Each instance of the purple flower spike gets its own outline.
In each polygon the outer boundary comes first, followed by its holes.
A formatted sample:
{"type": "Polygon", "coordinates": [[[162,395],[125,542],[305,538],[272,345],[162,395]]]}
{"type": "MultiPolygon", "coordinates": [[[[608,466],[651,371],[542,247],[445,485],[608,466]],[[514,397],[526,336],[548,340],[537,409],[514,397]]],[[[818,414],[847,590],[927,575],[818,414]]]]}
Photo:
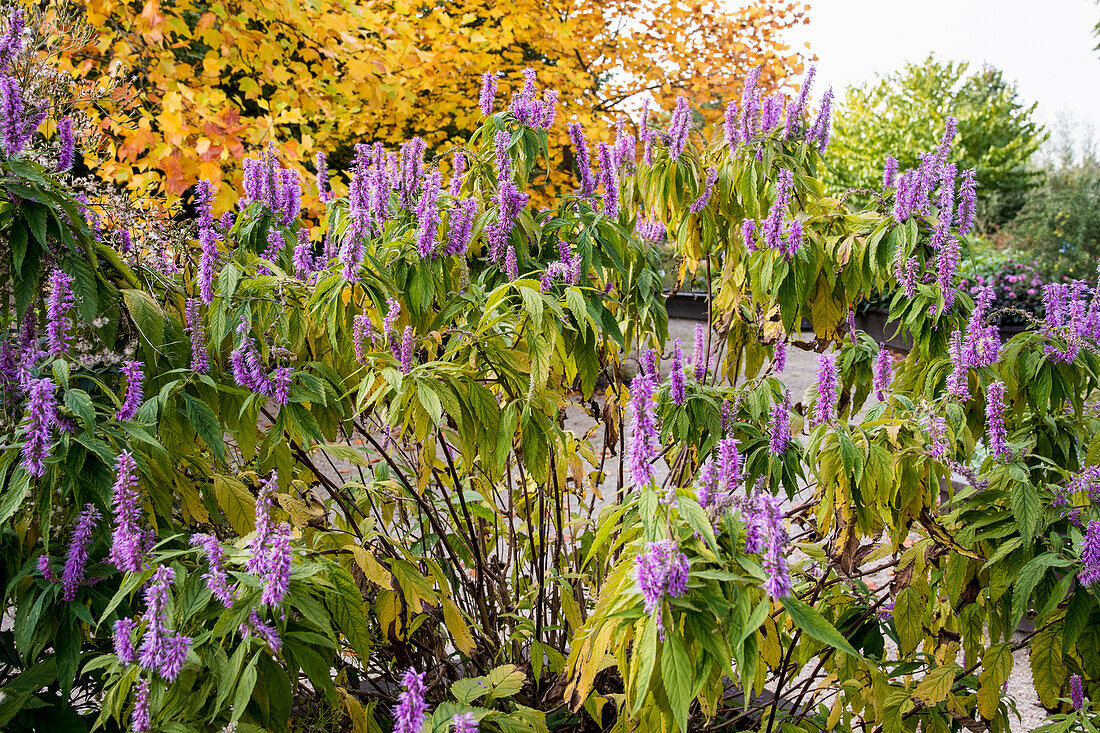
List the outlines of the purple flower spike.
{"type": "Polygon", "coordinates": [[[407,374],[411,371],[415,344],[415,335],[412,325],[407,325],[404,330],[400,351],[400,364],[402,373],[407,374]]]}
{"type": "Polygon", "coordinates": [[[186,324],[185,331],[190,335],[192,357],[191,368],[194,372],[201,374],[208,373],[210,366],[209,356],[206,345],[205,330],[199,312],[199,300],[195,298],[189,298],[186,303],[186,324]]]}
{"type": "Polygon", "coordinates": [[[659,441],[653,396],[653,388],[656,381],[656,368],[654,364],[652,375],[644,369],[632,381],[630,387],[630,410],[631,425],[627,461],[629,471],[634,482],[639,485],[647,484],[653,481],[654,476],[652,464],[658,453],[659,441]]]}
{"type": "Polygon", "coordinates": [[[424,682],[424,673],[418,672],[413,668],[409,668],[402,679],[403,691],[399,693],[397,703],[393,709],[394,733],[420,733],[427,715],[428,707],[426,700],[426,692],[424,682]]]}
{"type": "Polygon", "coordinates": [[[418,222],[417,247],[421,259],[428,259],[434,257],[437,253],[437,244],[436,239],[440,216],[438,208],[438,198],[441,188],[441,174],[436,171],[425,178],[416,212],[418,222]]]}
{"type": "Polygon", "coordinates": [[[882,401],[886,399],[885,393],[889,388],[892,378],[892,360],[888,349],[886,349],[884,344],[880,343],[878,352],[873,367],[873,379],[872,386],[875,391],[877,400],[882,401]]]}
{"type": "Polygon", "coordinates": [[[678,97],[671,118],[669,132],[669,155],[674,160],[678,160],[686,145],[691,127],[691,116],[687,100],[682,97],[678,97]]]}
{"type": "Polygon", "coordinates": [[[130,618],[124,618],[116,621],[113,628],[113,644],[114,652],[122,665],[126,667],[138,661],[137,653],[133,644],[132,634],[137,626],[136,621],[130,618]]]}
{"type": "Polygon", "coordinates": [[[888,155],[884,166],[882,186],[884,190],[889,189],[894,187],[897,170],[897,160],[892,156],[888,155]]]}
{"type": "Polygon", "coordinates": [[[986,396],[987,430],[990,450],[999,458],[1006,459],[1010,458],[1010,451],[1006,443],[1007,433],[1004,422],[1005,400],[1005,386],[1003,382],[997,381],[990,384],[986,396]]]}
{"type": "Polygon", "coordinates": [[[697,323],[695,327],[693,351],[692,355],[693,363],[693,376],[697,382],[701,382],[705,379],[707,370],[707,361],[705,333],[705,326],[701,323],[697,323]]]}
{"type": "Polygon", "coordinates": [[[151,681],[147,678],[143,678],[138,681],[133,710],[132,709],[130,724],[132,733],[146,733],[150,730],[151,724],[151,719],[149,707],[149,697],[151,681]]]}
{"type": "Polygon", "coordinates": [[[66,117],[58,123],[58,136],[60,144],[60,148],[58,156],[57,169],[60,173],[70,170],[74,162],[76,149],[76,141],[72,129],[72,122],[70,118],[66,117]]]}
{"type": "Polygon", "coordinates": [[[315,156],[316,172],[316,180],[318,192],[318,198],[321,203],[326,204],[333,200],[332,192],[329,186],[329,177],[326,160],[326,154],[322,151],[318,151],[315,156]]]}
{"type": "Polygon", "coordinates": [[[77,524],[71,539],[62,574],[62,596],[65,601],[74,601],[78,587],[84,584],[86,573],[86,567],[89,556],[88,551],[94,529],[100,517],[98,510],[91,504],[86,504],[78,519],[77,524]]]}
{"type": "Polygon", "coordinates": [[[704,209],[709,202],[713,190],[713,186],[717,178],[717,170],[714,168],[708,168],[704,189],[700,195],[690,206],[691,213],[698,213],[704,209]]]}
{"type": "Polygon", "coordinates": [[[452,719],[452,733],[479,733],[479,727],[478,723],[471,713],[461,713],[455,715],[452,719]]]}
{"type": "Polygon", "coordinates": [[[686,594],[689,571],[689,561],[686,555],[679,551],[679,546],[671,540],[666,540],[648,543],[635,560],[635,578],[643,598],[646,614],[651,616],[655,614],[659,636],[663,641],[664,635],[663,614],[660,610],[665,597],[677,598],[686,594]]]}
{"type": "Polygon", "coordinates": [[[1100,521],[1094,520],[1087,525],[1084,539],[1082,553],[1082,561],[1083,567],[1078,576],[1078,580],[1082,585],[1091,586],[1100,582],[1100,521]]]}
{"type": "Polygon", "coordinates": [[[137,466],[131,452],[124,451],[119,454],[116,464],[116,480],[113,492],[112,511],[115,521],[110,552],[111,560],[121,572],[140,572],[143,568],[145,533],[140,527],[141,511],[141,499],[138,489],[137,466]]]}
{"type": "Polygon", "coordinates": [[[685,396],[684,359],[680,339],[676,339],[674,343],[671,367],[669,375],[670,389],[670,396],[674,405],[679,405],[684,404],[685,396]]]}
{"type": "Polygon", "coordinates": [[[596,188],[595,180],[592,174],[588,147],[583,128],[579,123],[574,123],[569,126],[568,131],[573,147],[574,158],[580,184],[581,184],[580,193],[581,197],[590,197],[594,195],[596,188]]]}
{"type": "Polygon", "coordinates": [[[606,143],[600,142],[597,147],[597,151],[600,170],[600,181],[604,189],[603,210],[605,215],[613,219],[617,218],[619,211],[619,181],[618,172],[614,162],[611,149],[606,143]]]}
{"type": "Polygon", "coordinates": [[[789,415],[790,405],[789,406],[790,397],[788,392],[782,401],[776,403],[773,409],[771,417],[770,451],[774,456],[784,455],[791,442],[789,415]]]}
{"type": "Polygon", "coordinates": [[[26,414],[22,423],[25,435],[22,451],[22,466],[31,476],[40,477],[45,474],[45,460],[49,457],[52,440],[52,429],[56,423],[56,406],[55,385],[50,378],[28,379],[27,387],[28,397],[26,405],[26,414]]]}
{"type": "Polygon", "coordinates": [[[47,344],[50,357],[68,354],[70,338],[69,331],[68,313],[74,303],[74,298],[71,288],[73,279],[61,269],[53,269],[50,278],[50,294],[47,306],[47,344]]]}
{"type": "Polygon", "coordinates": [[[139,361],[128,361],[121,367],[127,383],[127,390],[124,401],[115,418],[120,421],[129,421],[135,418],[143,402],[143,364],[139,361]]]}
{"type": "Polygon", "coordinates": [[[235,589],[230,587],[224,563],[224,559],[219,541],[215,536],[208,534],[196,534],[191,537],[190,544],[201,549],[209,566],[208,572],[203,575],[207,586],[215,597],[227,608],[231,608],[235,597],[235,589]]]}
{"type": "Polygon", "coordinates": [[[787,351],[787,344],[785,340],[780,340],[775,344],[772,361],[775,373],[783,373],[786,365],[787,351]]]}
{"type": "Polygon", "coordinates": [[[811,427],[826,424],[834,419],[834,411],[836,406],[838,382],[838,374],[835,361],[835,356],[822,354],[819,360],[819,367],[817,383],[817,401],[814,408],[814,413],[811,423],[811,427]]]}
{"type": "Polygon", "coordinates": [[[1081,675],[1075,674],[1070,677],[1070,697],[1072,706],[1075,711],[1080,711],[1084,705],[1084,695],[1081,675]]]}
{"type": "Polygon", "coordinates": [[[490,71],[486,71],[482,77],[482,85],[479,97],[479,106],[484,116],[488,117],[492,115],[497,91],[497,82],[495,74],[490,71]]]}

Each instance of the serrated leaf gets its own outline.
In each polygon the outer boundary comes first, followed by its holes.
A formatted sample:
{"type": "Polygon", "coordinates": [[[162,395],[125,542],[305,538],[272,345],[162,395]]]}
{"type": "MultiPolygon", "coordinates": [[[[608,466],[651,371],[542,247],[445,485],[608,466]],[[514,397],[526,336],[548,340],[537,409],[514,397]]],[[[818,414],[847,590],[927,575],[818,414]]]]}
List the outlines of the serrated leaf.
{"type": "Polygon", "coordinates": [[[254,530],[255,500],[244,484],[236,479],[216,473],[213,477],[213,485],[215,497],[227,520],[236,532],[243,537],[254,530]]]}
{"type": "Polygon", "coordinates": [[[225,459],[225,447],[221,423],[213,410],[204,402],[186,393],[182,393],[185,404],[185,411],[189,421],[197,433],[214,453],[223,463],[225,459]]]}
{"type": "Polygon", "coordinates": [[[794,597],[790,596],[781,599],[783,605],[794,623],[812,638],[858,658],[859,654],[843,635],[828,621],[813,608],[794,597]]]}

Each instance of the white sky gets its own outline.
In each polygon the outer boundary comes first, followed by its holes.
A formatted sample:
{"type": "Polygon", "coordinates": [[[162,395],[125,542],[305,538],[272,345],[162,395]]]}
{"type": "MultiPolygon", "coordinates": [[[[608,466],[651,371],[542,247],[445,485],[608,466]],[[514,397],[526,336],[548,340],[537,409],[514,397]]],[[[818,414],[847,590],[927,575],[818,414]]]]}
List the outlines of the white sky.
{"type": "Polygon", "coordinates": [[[986,61],[1004,72],[1006,80],[1016,81],[1022,100],[1038,102],[1038,119],[1049,127],[1063,114],[1071,114],[1077,123],[1089,124],[1100,131],[1100,53],[1092,50],[1097,43],[1091,32],[1100,18],[1100,5],[1092,0],[913,0],[810,0],[809,25],[801,27],[789,36],[793,50],[805,52],[803,43],[809,41],[811,52],[818,56],[814,98],[831,85],[840,97],[845,86],[874,79],[876,73],[892,72],[910,61],[921,62],[933,51],[940,60],[967,61],[976,68],[986,61]]]}

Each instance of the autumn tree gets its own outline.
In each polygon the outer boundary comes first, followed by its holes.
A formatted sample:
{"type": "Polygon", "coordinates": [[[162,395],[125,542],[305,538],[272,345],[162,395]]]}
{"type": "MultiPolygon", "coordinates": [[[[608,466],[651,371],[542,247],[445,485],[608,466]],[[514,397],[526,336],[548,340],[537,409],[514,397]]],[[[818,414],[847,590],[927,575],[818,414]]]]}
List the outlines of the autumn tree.
{"type": "MultiPolygon", "coordinates": [[[[806,21],[806,7],[791,0],[757,0],[733,11],[718,2],[641,0],[459,0],[443,3],[317,1],[309,3],[232,2],[88,0],[85,6],[88,21],[102,31],[98,41],[68,56],[76,74],[95,78],[123,65],[132,72],[143,101],[133,124],[123,126],[100,117],[114,144],[100,173],[133,188],[162,186],[169,199],[180,196],[197,178],[233,179],[245,152],[275,140],[290,163],[310,172],[315,151],[324,150],[338,169],[347,161],[356,143],[380,140],[390,147],[415,135],[425,138],[431,153],[440,154],[480,124],[477,96],[481,73],[491,69],[502,75],[501,92],[506,101],[525,67],[537,70],[541,86],[560,91],[559,120],[578,120],[595,131],[644,93],[653,96],[655,106],[668,111],[679,94],[716,117],[721,99],[737,92],[748,68],[762,64],[761,85],[774,89],[802,70],[802,60],[783,42],[785,31],[806,21]]],[[[565,124],[554,126],[551,145],[568,145],[565,124]]],[[[236,199],[229,186],[222,186],[224,206],[236,199]]]]}

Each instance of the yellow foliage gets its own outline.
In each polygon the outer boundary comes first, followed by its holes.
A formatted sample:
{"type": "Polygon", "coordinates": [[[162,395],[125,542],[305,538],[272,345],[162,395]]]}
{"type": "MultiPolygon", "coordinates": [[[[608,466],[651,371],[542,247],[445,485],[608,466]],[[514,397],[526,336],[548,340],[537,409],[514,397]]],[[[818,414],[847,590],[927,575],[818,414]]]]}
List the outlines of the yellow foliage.
{"type": "MultiPolygon", "coordinates": [[[[750,67],[763,64],[761,84],[774,88],[802,70],[801,59],[783,43],[783,31],[806,21],[806,6],[793,0],[757,0],[732,11],[717,1],[607,0],[455,0],[423,13],[424,6],[405,2],[356,2],[321,0],[304,3],[239,0],[232,2],[85,0],[86,19],[103,33],[97,43],[70,51],[65,60],[73,74],[96,79],[121,63],[133,74],[140,104],[136,124],[120,124],[99,108],[87,110],[116,142],[117,157],[98,168],[102,176],[131,185],[145,185],[155,176],[171,202],[202,176],[223,182],[220,208],[233,205],[243,155],[276,140],[290,164],[309,172],[316,150],[324,150],[337,170],[350,160],[355,143],[380,140],[391,147],[415,135],[426,139],[430,154],[443,155],[481,123],[477,100],[481,74],[491,69],[503,73],[498,106],[522,83],[519,72],[527,66],[537,70],[541,86],[561,91],[558,120],[551,134],[551,146],[568,146],[565,121],[579,121],[599,136],[611,117],[645,92],[666,112],[681,94],[713,121],[721,115],[722,100],[739,92],[742,78],[750,67]]],[[[550,184],[564,185],[565,171],[553,171],[550,184]]],[[[345,184],[333,181],[338,194],[345,184]]]]}

